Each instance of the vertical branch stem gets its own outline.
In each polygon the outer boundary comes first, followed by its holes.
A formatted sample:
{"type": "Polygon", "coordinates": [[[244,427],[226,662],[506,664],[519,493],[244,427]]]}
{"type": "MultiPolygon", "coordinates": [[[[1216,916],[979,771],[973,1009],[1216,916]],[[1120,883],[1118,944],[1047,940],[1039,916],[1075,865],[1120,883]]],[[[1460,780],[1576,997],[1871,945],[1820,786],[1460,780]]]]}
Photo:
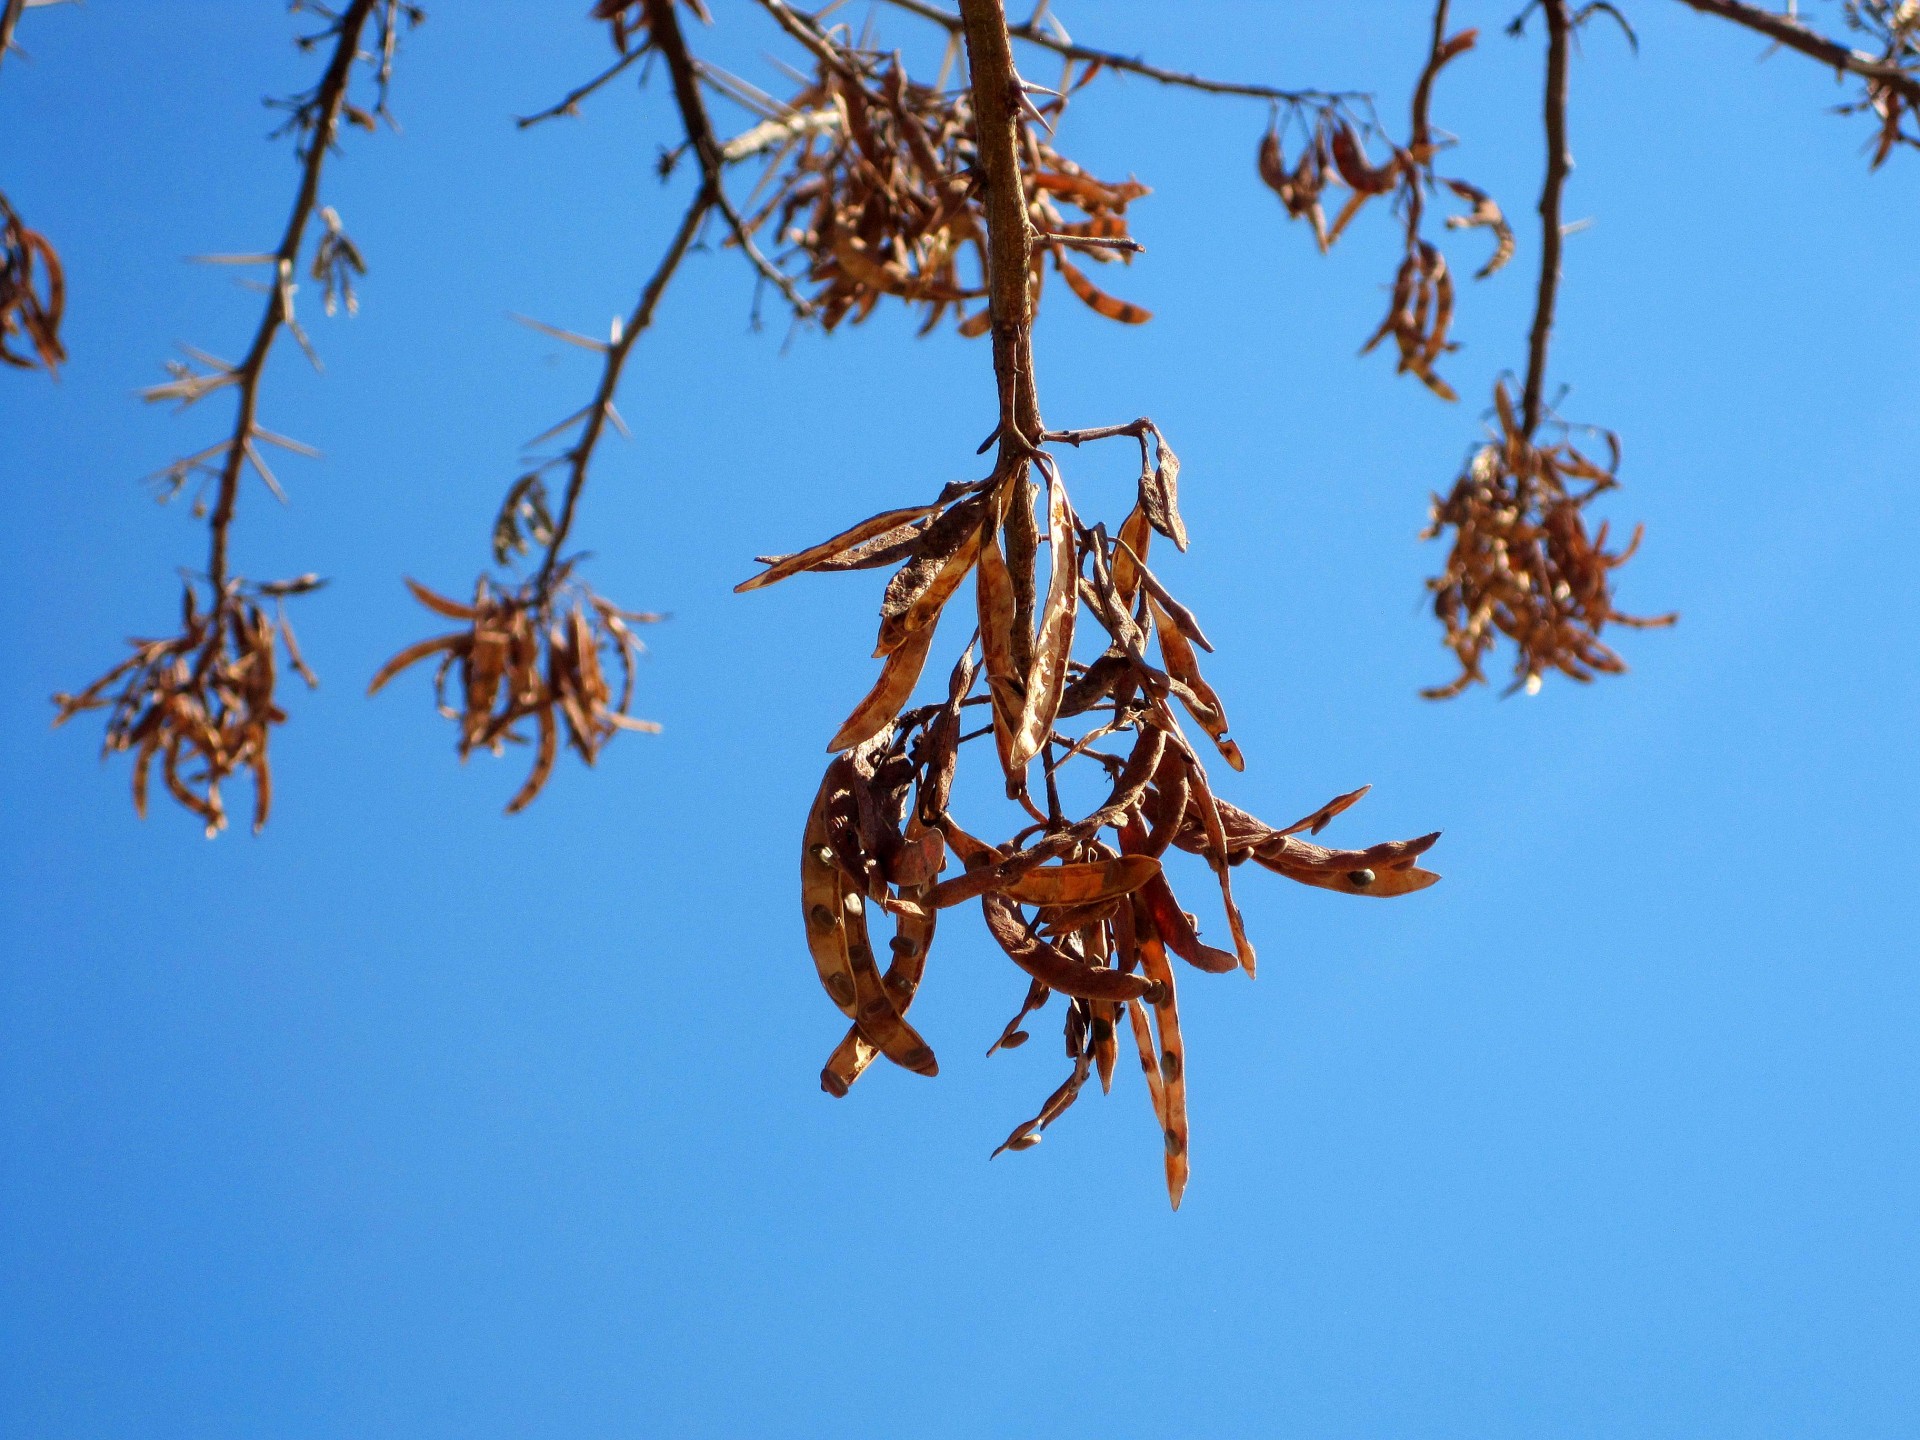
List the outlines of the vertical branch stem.
{"type": "Polygon", "coordinates": [[[1030,458],[1043,430],[1035,384],[1031,345],[1032,307],[1030,284],[1033,241],[1019,160],[1019,84],[1002,0],[960,0],[969,63],[978,153],[986,184],[985,210],[988,232],[988,284],[994,366],[999,399],[999,447],[995,474],[1013,492],[1005,511],[1006,554],[1015,598],[1010,637],[1015,667],[1024,675],[1032,663],[1038,542],[1030,458]]]}
{"type": "Polygon", "coordinates": [[[1543,0],[1548,36],[1544,113],[1547,152],[1545,178],[1538,208],[1542,225],[1541,269],[1531,334],[1523,404],[1523,428],[1529,437],[1536,431],[1542,415],[1546,362],[1560,276],[1563,233],[1561,202],[1564,184],[1570,168],[1566,137],[1566,114],[1571,20],[1566,0],[1543,0]]]}
{"type": "Polygon", "coordinates": [[[318,193],[322,170],[333,142],[363,30],[378,0],[353,0],[336,21],[334,50],[312,102],[313,124],[302,160],[302,180],[275,258],[275,270],[268,301],[252,343],[238,370],[240,395],[235,425],[222,467],[217,500],[209,524],[211,535],[208,575],[216,600],[227,585],[228,533],[234,514],[240,481],[256,429],[258,391],[270,351],[280,328],[292,319],[290,302],[294,269],[318,193]]]}
{"type": "Polygon", "coordinates": [[[1002,0],[962,0],[961,9],[969,61],[979,157],[985,176],[993,356],[1001,403],[1000,469],[1008,472],[1026,460],[1042,430],[1033,375],[1030,338],[1032,315],[1030,280],[1032,235],[1019,160],[1019,84],[1002,0]]]}

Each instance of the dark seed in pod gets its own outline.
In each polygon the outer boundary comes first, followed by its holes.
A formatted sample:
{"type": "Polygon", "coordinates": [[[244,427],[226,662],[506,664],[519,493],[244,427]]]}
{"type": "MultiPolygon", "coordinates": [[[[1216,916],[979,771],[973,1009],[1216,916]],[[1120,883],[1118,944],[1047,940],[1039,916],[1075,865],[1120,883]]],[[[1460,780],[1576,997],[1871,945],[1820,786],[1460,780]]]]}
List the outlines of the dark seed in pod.
{"type": "Polygon", "coordinates": [[[1355,886],[1364,888],[1373,884],[1376,878],[1375,872],[1371,869],[1363,868],[1348,873],[1347,879],[1355,886]]]}

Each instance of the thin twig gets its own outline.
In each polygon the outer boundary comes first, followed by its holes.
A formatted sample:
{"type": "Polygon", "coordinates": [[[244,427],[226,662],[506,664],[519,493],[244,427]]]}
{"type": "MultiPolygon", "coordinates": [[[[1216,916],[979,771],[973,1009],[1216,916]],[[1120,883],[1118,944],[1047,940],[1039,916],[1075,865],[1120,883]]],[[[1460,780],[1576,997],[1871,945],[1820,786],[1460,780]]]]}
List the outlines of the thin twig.
{"type": "Polygon", "coordinates": [[[623,55],[609,68],[570,92],[555,104],[540,112],[516,119],[516,128],[525,129],[547,120],[576,113],[578,103],[595,93],[649,53],[649,47],[642,45],[623,55]]]}
{"type": "Polygon", "coordinates": [[[1152,420],[1143,417],[1124,424],[1077,430],[1049,431],[1042,435],[1041,440],[1045,443],[1065,443],[1077,447],[1084,443],[1123,436],[1139,438],[1155,430],[1152,420]]]}
{"type": "Polygon", "coordinates": [[[1563,235],[1561,202],[1563,188],[1570,166],[1566,137],[1566,116],[1571,18],[1566,0],[1542,0],[1548,33],[1548,47],[1544,110],[1547,155],[1545,177],[1538,209],[1542,225],[1542,257],[1535,312],[1531,329],[1522,413],[1523,432],[1531,438],[1541,420],[1548,347],[1554,318],[1560,272],[1563,235]]]}
{"type": "Polygon", "coordinates": [[[846,61],[837,47],[822,34],[812,18],[794,10],[782,0],[757,0],[781,28],[830,68],[845,75],[853,76],[857,73],[846,61]]]}
{"type": "Polygon", "coordinates": [[[1763,10],[1739,0],[1679,0],[1694,10],[1731,21],[1763,34],[1778,43],[1824,63],[1838,71],[1854,74],[1900,94],[1912,105],[1920,109],[1920,77],[1896,64],[1850,48],[1813,32],[1792,17],[1763,10]]]}
{"type": "Polygon", "coordinates": [[[1036,232],[1036,242],[1097,251],[1117,251],[1129,254],[1141,254],[1146,252],[1146,247],[1136,240],[1124,237],[1083,236],[1049,232],[1036,232]]]}
{"type": "Polygon", "coordinates": [[[708,213],[717,203],[717,186],[707,181],[692,201],[670,245],[644,289],[617,342],[606,347],[601,380],[585,416],[585,424],[578,441],[567,454],[568,479],[562,507],[537,578],[536,591],[545,598],[571,528],[592,459],[612,411],[613,400],[625,362],[640,334],[649,328],[658,303],[682,260],[690,249],[708,213]]]}
{"type": "Polygon", "coordinates": [[[225,588],[228,565],[228,537],[250,440],[256,432],[257,396],[268,356],[280,328],[292,323],[291,294],[295,265],[316,200],[322,171],[333,142],[363,28],[378,0],[352,0],[335,23],[335,45],[328,66],[310,104],[313,124],[302,160],[302,179],[280,244],[274,255],[276,273],[268,291],[269,298],[251,347],[236,369],[240,393],[235,424],[222,467],[217,500],[210,519],[209,583],[216,598],[225,588]]]}
{"type": "MultiPolygon", "coordinates": [[[[1315,90],[1285,90],[1267,86],[1211,80],[1197,75],[1167,70],[1140,59],[1064,41],[1032,21],[1019,26],[1003,26],[1010,38],[1042,48],[1067,58],[1097,64],[1103,68],[1136,75],[1162,83],[1212,94],[1252,97],[1291,103],[1362,99],[1361,92],[1327,92],[1315,90]]],[[[898,8],[942,26],[954,33],[970,30],[971,22],[965,18],[970,7],[962,3],[960,16],[921,0],[886,0],[898,8]]]]}

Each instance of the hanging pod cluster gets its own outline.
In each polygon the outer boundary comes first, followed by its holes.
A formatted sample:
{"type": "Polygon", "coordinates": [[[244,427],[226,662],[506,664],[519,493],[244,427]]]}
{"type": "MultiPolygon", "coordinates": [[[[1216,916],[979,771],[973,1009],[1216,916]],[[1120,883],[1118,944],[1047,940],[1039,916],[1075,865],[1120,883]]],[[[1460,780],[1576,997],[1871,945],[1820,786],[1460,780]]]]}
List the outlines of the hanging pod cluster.
{"type": "Polygon", "coordinates": [[[254,831],[263,829],[271,810],[272,788],[268,754],[271,729],[286,717],[275,701],[276,645],[283,646],[294,669],[311,688],[319,683],[302,657],[281,601],[318,588],[324,582],[309,574],[289,581],[254,584],[236,579],[228,581],[203,610],[191,579],[183,585],[180,633],[169,638],[132,640],[132,654],[76,694],[55,694],[56,726],[95,709],[108,711],[102,754],[133,754],[132,794],[136,813],[145,818],[151,770],[157,759],[167,794],[202,821],[210,838],[228,823],[220,785],[241,769],[255,779],[254,831]]]}
{"type": "Polygon", "coordinates": [[[1448,647],[1459,661],[1462,673],[1449,683],[1422,691],[1429,698],[1448,698],[1485,679],[1480,661],[1501,634],[1516,646],[1511,690],[1538,690],[1543,674],[1555,670],[1581,682],[1626,669],[1621,658],[1599,638],[1608,623],[1643,629],[1673,625],[1678,616],[1635,617],[1614,608],[1611,573],[1634,555],[1643,534],[1637,525],[1625,547],[1609,552],[1606,523],[1589,535],[1582,512],[1594,498],[1615,486],[1620,451],[1617,436],[1601,431],[1610,455],[1604,466],[1565,438],[1551,445],[1538,444],[1527,434],[1504,383],[1494,389],[1498,434],[1474,452],[1447,497],[1434,496],[1431,523],[1423,538],[1453,534],[1444,573],[1428,582],[1448,647]]]}
{"type": "Polygon", "coordinates": [[[1448,217],[1447,228],[1486,228],[1495,234],[1495,252],[1474,278],[1483,279],[1503,267],[1515,252],[1514,237],[1498,204],[1485,191],[1465,181],[1436,176],[1433,162],[1444,146],[1429,123],[1432,87],[1445,66],[1474,47],[1478,33],[1470,29],[1444,35],[1444,9],[1438,16],[1428,59],[1414,90],[1410,135],[1404,145],[1382,135],[1388,154],[1377,165],[1367,152],[1367,134],[1380,128],[1353,115],[1338,101],[1290,109],[1274,116],[1258,147],[1257,169],[1264,183],[1276,193],[1291,218],[1309,220],[1322,253],[1335,243],[1358,214],[1374,199],[1385,199],[1401,219],[1405,252],[1393,280],[1388,314],[1360,350],[1365,355],[1391,337],[1398,352],[1397,373],[1411,373],[1443,400],[1454,401],[1458,394],[1433,368],[1441,357],[1457,347],[1449,338],[1455,307],[1455,285],[1444,253],[1422,234],[1428,193],[1441,184],[1473,208],[1465,215],[1448,217]],[[1348,194],[1330,227],[1326,220],[1322,197],[1338,186],[1348,194]],[[1286,133],[1296,127],[1305,134],[1301,149],[1291,161],[1285,153],[1286,133]]]}
{"type": "Polygon", "coordinates": [[[1273,827],[1217,797],[1186,723],[1194,723],[1233,770],[1243,766],[1219,697],[1201,674],[1196,653],[1212,649],[1197,620],[1148,565],[1156,533],[1184,547],[1175,456],[1153,424],[1144,420],[1063,440],[1134,435],[1144,456],[1136,504],[1115,535],[1080,522],[1053,454],[1035,449],[1031,462],[1045,475],[1044,528],[1024,465],[982,482],[950,485],[930,504],[885,512],[796,554],[764,558],[767,569],[737,588],[751,590],[803,572],[897,565],[882,602],[877,648],[882,673],[839,730],[802,836],[801,895],[805,938],[822,986],[849,1026],[821,1072],[823,1089],[842,1096],[878,1057],[925,1076],[938,1071],[934,1047],[909,1021],[942,910],[977,901],[988,931],[1027,982],[1020,1009],[988,1052],[1024,1044],[1026,1017],[1060,994],[1070,1075],[995,1151],[1031,1149],[1094,1074],[1110,1089],[1124,1032],[1137,1053],[1164,1148],[1168,1194],[1177,1207],[1188,1177],[1187,1071],[1173,959],[1207,973],[1254,972],[1257,958],[1232,895],[1231,871],[1248,860],[1303,884],[1360,895],[1407,895],[1439,878],[1415,863],[1437,836],[1339,851],[1304,842],[1365,792],[1343,795],[1293,825],[1273,827]],[[951,812],[954,777],[967,745],[990,737],[1018,828],[1001,844],[983,840],[951,812]],[[971,576],[977,630],[950,672],[944,701],[908,708],[941,617],[971,576]],[[1201,856],[1219,886],[1230,949],[1207,944],[1161,865],[1170,848],[1201,856]],[[1061,809],[1059,773],[1071,763],[1105,770],[1106,800],[1080,817],[1061,809]],[[883,971],[869,926],[875,916],[894,927],[883,971]],[[1036,560],[1042,534],[1050,557],[1043,593],[1036,560]]]}
{"type": "Polygon", "coordinates": [[[407,585],[417,600],[435,614],[463,623],[466,628],[420,641],[398,652],[373,676],[369,696],[407,668],[436,655],[441,658],[433,680],[439,713],[460,723],[458,752],[463,761],[478,747],[499,756],[507,743],[528,743],[523,726],[531,721],[536,755],[527,779],[505,808],[514,814],[532,802],[550,778],[564,726],[566,743],[591,767],[605,743],[623,730],[658,733],[658,724],[631,716],[635,661],[644,647],[632,627],[661,620],[660,615],[625,611],[570,580],[565,566],[547,583],[503,589],[480,577],[471,603],[463,605],[409,579],[407,585]],[[607,677],[602,650],[613,656],[621,675],[617,698],[607,677]],[[448,703],[447,685],[458,671],[457,706],[448,703]]]}

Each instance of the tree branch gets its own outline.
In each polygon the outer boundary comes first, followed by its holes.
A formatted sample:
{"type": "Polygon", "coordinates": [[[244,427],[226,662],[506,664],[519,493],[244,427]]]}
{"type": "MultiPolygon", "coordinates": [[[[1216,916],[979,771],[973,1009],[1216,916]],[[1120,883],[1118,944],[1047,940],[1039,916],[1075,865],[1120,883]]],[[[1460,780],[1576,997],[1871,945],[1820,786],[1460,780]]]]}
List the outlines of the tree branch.
{"type": "MultiPolygon", "coordinates": [[[[1031,23],[1015,26],[1003,24],[1002,28],[1009,37],[1073,60],[1096,63],[1103,68],[1144,77],[1161,83],[1218,95],[1243,96],[1292,103],[1360,98],[1360,92],[1327,92],[1316,90],[1285,90],[1266,86],[1218,81],[1192,74],[1167,70],[1137,58],[1067,42],[1031,23]]],[[[945,27],[952,33],[971,32],[971,22],[967,17],[970,7],[963,3],[958,16],[923,0],[886,0],[895,7],[945,27]]]]}
{"type": "Polygon", "coordinates": [[[578,103],[599,90],[649,53],[649,47],[641,45],[623,55],[612,65],[598,75],[571,91],[560,100],[546,109],[532,115],[516,118],[516,128],[524,129],[553,118],[576,113],[578,103]]]}
{"type": "Polygon", "coordinates": [[[606,349],[601,379],[587,413],[580,439],[568,453],[568,480],[562,508],[536,581],[536,590],[544,601],[573,523],[577,506],[597,444],[603,434],[625,362],[639,336],[649,327],[658,303],[682,260],[690,249],[708,213],[717,203],[717,187],[709,180],[696,195],[670,245],[642,293],[618,340],[606,349]]]}
{"type": "Polygon", "coordinates": [[[4,62],[6,56],[13,46],[13,35],[25,6],[25,0],[5,0],[4,7],[0,9],[0,63],[4,62]]]}
{"type": "Polygon", "coordinates": [[[240,393],[235,425],[222,465],[217,500],[209,522],[211,536],[208,578],[216,599],[225,588],[228,566],[228,532],[233,518],[242,473],[257,433],[257,398],[265,364],[279,330],[292,321],[291,299],[294,269],[316,201],[321,174],[335,137],[362,31],[378,0],[353,0],[335,21],[333,53],[317,90],[307,105],[313,123],[302,159],[301,183],[279,246],[274,255],[275,273],[262,319],[247,354],[235,370],[240,393]]]}
{"type": "Polygon", "coordinates": [[[994,365],[999,402],[999,447],[994,474],[996,482],[1012,493],[1005,510],[1005,546],[1014,599],[1009,635],[1014,669],[1028,675],[1033,659],[1038,533],[1033,511],[1034,487],[1028,471],[1043,429],[1033,376],[1031,270],[1033,240],[1019,159],[1022,92],[1012,54],[1002,0],[961,0],[972,93],[977,150],[985,181],[984,211],[988,235],[987,276],[994,365]]]}
{"type": "Polygon", "coordinates": [[[1849,48],[1812,31],[1790,16],[1777,14],[1737,0],[1679,0],[1684,4],[1702,13],[1729,20],[1764,35],[1782,45],[1820,61],[1839,71],[1859,76],[1901,95],[1911,105],[1920,108],[1920,77],[1896,64],[1849,48]]]}
{"type": "Polygon", "coordinates": [[[712,193],[712,204],[724,215],[736,243],[762,278],[775,287],[798,316],[810,314],[813,305],[797,289],[791,279],[760,251],[744,221],[725,193],[723,182],[725,154],[708,117],[700,91],[699,72],[679,26],[675,0],[645,0],[650,36],[667,64],[687,139],[700,165],[706,186],[712,193]]]}
{"type": "Polygon", "coordinates": [[[1019,160],[1021,91],[1002,0],[961,0],[970,70],[978,151],[986,182],[984,208],[988,233],[988,287],[992,319],[993,357],[1000,398],[1000,470],[1004,475],[1029,460],[1043,428],[1034,384],[1031,345],[1032,312],[1030,282],[1033,237],[1019,160]]]}
{"type": "Polygon", "coordinates": [[[1549,339],[1553,325],[1560,274],[1563,236],[1561,200],[1564,184],[1571,165],[1566,140],[1566,115],[1571,19],[1566,0],[1542,0],[1548,33],[1548,47],[1544,110],[1547,155],[1545,178],[1538,208],[1542,226],[1542,257],[1535,312],[1530,337],[1522,422],[1525,434],[1531,438],[1541,419],[1549,339]]]}

